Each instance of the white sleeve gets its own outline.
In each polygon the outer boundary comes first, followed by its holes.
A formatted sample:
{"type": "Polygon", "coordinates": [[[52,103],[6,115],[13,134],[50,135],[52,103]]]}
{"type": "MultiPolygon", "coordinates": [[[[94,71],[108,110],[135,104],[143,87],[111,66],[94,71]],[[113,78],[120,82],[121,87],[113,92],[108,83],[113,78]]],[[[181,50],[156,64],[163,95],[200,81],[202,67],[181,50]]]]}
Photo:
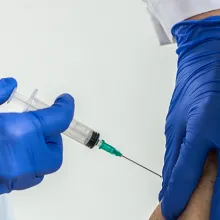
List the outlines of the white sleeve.
{"type": "Polygon", "coordinates": [[[193,16],[207,12],[215,10],[220,9],[220,0],[142,0],[147,3],[147,7],[152,19],[153,24],[157,33],[158,38],[161,45],[170,44],[175,42],[171,33],[171,29],[175,24],[193,16]]]}

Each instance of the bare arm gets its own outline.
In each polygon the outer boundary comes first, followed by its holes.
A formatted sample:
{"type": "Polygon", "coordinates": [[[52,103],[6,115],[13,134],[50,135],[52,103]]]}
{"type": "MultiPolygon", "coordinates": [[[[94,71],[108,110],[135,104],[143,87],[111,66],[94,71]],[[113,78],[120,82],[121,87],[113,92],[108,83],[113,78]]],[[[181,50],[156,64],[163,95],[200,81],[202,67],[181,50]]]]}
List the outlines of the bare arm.
{"type": "Polygon", "coordinates": [[[208,158],[204,167],[203,175],[201,178],[199,183],[190,200],[186,209],[183,213],[179,219],[180,220],[208,220],[210,219],[210,215],[211,203],[214,189],[214,185],[217,174],[217,165],[218,161],[217,154],[216,152],[210,152],[208,158]]]}
{"type": "MultiPolygon", "coordinates": [[[[179,218],[179,220],[207,220],[211,219],[209,218],[211,203],[213,192],[214,184],[217,174],[217,155],[215,152],[211,152],[208,157],[206,163],[204,167],[203,175],[200,180],[198,185],[191,198],[185,210],[179,218]]],[[[149,220],[164,220],[163,216],[162,215],[160,203],[151,216],[149,220]]]]}
{"type": "Polygon", "coordinates": [[[220,16],[220,9],[218,10],[216,10],[208,12],[194,16],[188,19],[189,20],[200,20],[208,17],[215,16],[220,16]]]}
{"type": "Polygon", "coordinates": [[[162,217],[161,204],[159,204],[152,214],[150,218],[148,219],[151,220],[165,220],[163,216],[162,217]]]}

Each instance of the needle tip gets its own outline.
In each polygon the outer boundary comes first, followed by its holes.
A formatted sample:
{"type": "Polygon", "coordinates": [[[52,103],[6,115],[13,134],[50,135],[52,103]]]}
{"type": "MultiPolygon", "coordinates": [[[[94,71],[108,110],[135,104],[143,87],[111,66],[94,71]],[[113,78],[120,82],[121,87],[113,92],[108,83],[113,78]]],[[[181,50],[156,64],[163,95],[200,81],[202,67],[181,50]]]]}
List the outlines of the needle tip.
{"type": "Polygon", "coordinates": [[[145,169],[155,175],[160,177],[161,179],[162,177],[162,176],[155,172],[149,169],[138,163],[123,155],[122,156],[122,157],[137,165],[145,169]]]}

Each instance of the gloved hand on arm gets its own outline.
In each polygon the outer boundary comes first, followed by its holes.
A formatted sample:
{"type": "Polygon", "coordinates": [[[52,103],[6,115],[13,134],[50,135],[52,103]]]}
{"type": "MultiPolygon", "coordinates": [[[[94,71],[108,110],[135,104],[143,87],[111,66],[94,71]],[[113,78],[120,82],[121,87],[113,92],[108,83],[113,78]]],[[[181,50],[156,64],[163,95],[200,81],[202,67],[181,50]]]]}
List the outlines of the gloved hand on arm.
{"type": "MultiPolygon", "coordinates": [[[[53,105],[48,108],[36,111],[20,113],[0,113],[0,194],[8,193],[14,190],[20,190],[29,188],[38,184],[42,181],[45,175],[52,173],[58,170],[62,164],[63,154],[63,150],[61,133],[67,129],[72,120],[74,112],[74,100],[70,95],[66,94],[58,97],[53,105]]],[[[0,79],[0,104],[3,104],[9,98],[11,93],[17,85],[16,81],[12,78],[0,79]]]]}
{"type": "Polygon", "coordinates": [[[220,219],[220,17],[217,16],[198,21],[185,21],[178,24],[173,27],[172,32],[177,42],[178,47],[177,52],[179,57],[178,62],[178,70],[176,78],[176,83],[167,118],[165,131],[166,139],[166,151],[164,161],[162,190],[159,195],[159,199],[162,203],[162,213],[166,220],[174,220],[178,218],[185,208],[192,194],[198,183],[201,176],[205,161],[210,150],[215,148],[218,154],[218,160],[219,164],[217,178],[215,184],[214,193],[211,210],[211,220],[220,219]]]}
{"type": "MultiPolygon", "coordinates": [[[[213,194],[215,179],[216,181],[217,169],[217,155],[215,151],[210,151],[203,170],[202,176],[187,205],[185,209],[177,220],[206,220],[210,219],[210,211],[213,194]]],[[[152,214],[149,220],[165,220],[163,216],[162,215],[161,208],[161,204],[159,204],[152,214]]]]}

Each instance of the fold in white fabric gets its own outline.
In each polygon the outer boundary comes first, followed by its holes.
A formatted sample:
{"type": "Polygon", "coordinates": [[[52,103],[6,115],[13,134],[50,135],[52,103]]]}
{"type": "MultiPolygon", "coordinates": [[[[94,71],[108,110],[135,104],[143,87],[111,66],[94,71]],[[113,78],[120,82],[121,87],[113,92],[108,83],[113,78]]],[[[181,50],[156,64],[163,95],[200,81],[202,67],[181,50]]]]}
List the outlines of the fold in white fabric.
{"type": "Polygon", "coordinates": [[[171,33],[171,29],[175,24],[193,16],[207,12],[215,10],[220,9],[220,0],[142,0],[147,3],[147,7],[152,19],[152,21],[160,43],[162,45],[170,44],[175,42],[171,33]]]}

